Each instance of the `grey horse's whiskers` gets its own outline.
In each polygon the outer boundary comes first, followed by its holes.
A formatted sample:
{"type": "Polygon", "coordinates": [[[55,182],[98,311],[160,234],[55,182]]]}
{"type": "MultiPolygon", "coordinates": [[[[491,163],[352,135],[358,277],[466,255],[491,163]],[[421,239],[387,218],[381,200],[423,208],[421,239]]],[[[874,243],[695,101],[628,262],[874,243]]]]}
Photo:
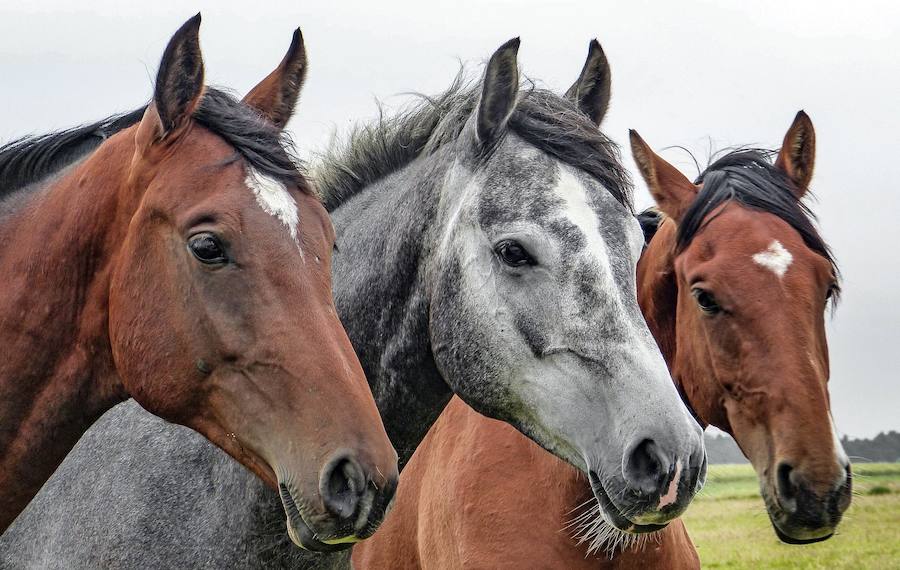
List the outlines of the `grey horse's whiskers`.
{"type": "Polygon", "coordinates": [[[585,509],[569,521],[562,530],[568,532],[573,540],[579,545],[586,545],[586,556],[596,555],[602,552],[606,554],[607,558],[612,559],[617,552],[628,550],[643,550],[650,542],[659,543],[661,539],[661,532],[641,534],[633,534],[622,531],[608,524],[603,517],[599,504],[593,498],[574,510],[585,509]]]}
{"type": "MultiPolygon", "coordinates": [[[[611,560],[617,552],[628,550],[643,550],[650,542],[659,543],[662,536],[661,532],[638,534],[627,533],[618,529],[607,523],[603,516],[601,508],[595,497],[590,498],[566,513],[566,515],[575,515],[564,525],[561,530],[569,533],[571,538],[576,541],[578,545],[586,545],[586,557],[603,552],[611,560]]],[[[591,457],[586,457],[587,469],[591,471],[593,465],[598,463],[591,457]]],[[[606,477],[602,484],[609,489],[608,481],[610,477],[606,477]]]]}

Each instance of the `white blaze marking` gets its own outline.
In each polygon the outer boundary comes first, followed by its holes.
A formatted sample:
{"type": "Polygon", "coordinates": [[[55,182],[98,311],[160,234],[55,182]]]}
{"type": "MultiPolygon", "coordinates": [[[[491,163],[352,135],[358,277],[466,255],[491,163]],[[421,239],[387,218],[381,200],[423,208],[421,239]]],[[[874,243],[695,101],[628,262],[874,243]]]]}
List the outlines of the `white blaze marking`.
{"type": "Polygon", "coordinates": [[[599,230],[599,223],[596,214],[590,205],[585,187],[577,177],[569,171],[568,167],[560,166],[555,193],[564,201],[566,212],[566,217],[581,230],[587,241],[586,251],[597,259],[603,267],[602,273],[608,282],[606,286],[610,292],[614,289],[606,244],[599,230]]]}
{"type": "Polygon", "coordinates": [[[840,463],[842,467],[848,465],[850,462],[848,457],[841,443],[833,418],[829,412],[829,418],[831,423],[832,433],[835,449],[835,454],[839,463],[840,463]]]}
{"type": "Polygon", "coordinates": [[[245,182],[249,189],[253,192],[257,202],[263,210],[277,219],[287,228],[292,238],[300,250],[300,245],[298,237],[298,230],[299,218],[296,204],[284,184],[274,178],[263,175],[249,167],[245,182]]]}
{"type": "Polygon", "coordinates": [[[755,263],[770,270],[780,278],[782,278],[792,263],[793,257],[791,253],[778,241],[774,240],[767,249],[753,255],[752,258],[755,263]]]}

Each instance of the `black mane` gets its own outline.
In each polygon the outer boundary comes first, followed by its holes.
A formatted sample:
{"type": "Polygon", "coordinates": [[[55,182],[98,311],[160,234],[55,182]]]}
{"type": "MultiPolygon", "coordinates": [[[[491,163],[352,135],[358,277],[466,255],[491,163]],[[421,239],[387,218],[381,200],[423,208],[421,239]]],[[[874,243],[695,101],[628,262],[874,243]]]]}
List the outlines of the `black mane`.
{"type": "Polygon", "coordinates": [[[93,151],[112,135],[138,122],[141,118],[146,106],[134,111],[109,117],[97,122],[47,134],[20,138],[0,147],[0,197],[40,180],[66,167],[93,151]]]}
{"type": "MultiPolygon", "coordinates": [[[[840,273],[832,253],[814,225],[815,216],[803,202],[797,199],[793,189],[793,184],[782,170],[775,167],[771,161],[776,152],[757,149],[740,149],[728,153],[714,161],[696,180],[696,184],[703,184],[702,188],[678,226],[675,251],[682,251],[709,221],[707,217],[721,205],[731,199],[745,207],[773,214],[786,222],[799,233],[808,247],[830,261],[836,278],[840,273]]],[[[835,299],[838,291],[835,287],[835,299]]]]}
{"type": "MultiPolygon", "coordinates": [[[[260,173],[297,186],[305,192],[312,193],[312,187],[305,178],[302,163],[294,156],[293,145],[288,136],[263,119],[260,114],[223,90],[207,88],[193,117],[196,122],[222,138],[253,168],[260,173]]],[[[0,147],[0,198],[17,190],[46,178],[91,153],[111,136],[139,122],[146,110],[144,106],[131,112],[112,116],[94,123],[47,134],[21,138],[0,147]]]]}
{"type": "MultiPolygon", "coordinates": [[[[374,123],[356,126],[345,142],[334,145],[324,155],[314,174],[319,184],[326,207],[330,212],[371,184],[405,166],[421,155],[428,155],[458,139],[468,119],[477,107],[481,91],[481,83],[467,84],[461,72],[447,90],[435,97],[421,96],[421,102],[392,117],[381,117],[374,123]]],[[[618,146],[603,134],[573,102],[548,90],[532,86],[521,92],[516,108],[509,120],[509,129],[533,146],[593,176],[622,204],[633,211],[630,176],[622,164],[618,146]]]]}

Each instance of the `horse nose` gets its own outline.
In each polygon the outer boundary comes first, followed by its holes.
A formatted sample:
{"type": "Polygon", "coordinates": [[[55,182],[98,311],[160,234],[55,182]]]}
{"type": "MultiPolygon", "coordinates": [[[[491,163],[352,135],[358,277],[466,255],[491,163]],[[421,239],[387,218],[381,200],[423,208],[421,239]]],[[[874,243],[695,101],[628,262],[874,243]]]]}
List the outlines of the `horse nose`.
{"type": "MultiPolygon", "coordinates": [[[[851,472],[848,466],[841,468],[833,481],[829,481],[821,494],[814,492],[812,487],[799,471],[789,461],[782,461],[777,464],[775,476],[775,485],[779,504],[784,512],[790,516],[799,516],[810,521],[818,518],[829,519],[837,519],[849,505],[852,486],[851,472]]],[[[824,522],[835,524],[837,520],[824,522]]]]}
{"type": "Polygon", "coordinates": [[[627,453],[623,463],[624,467],[623,472],[626,482],[630,487],[644,495],[661,495],[665,493],[665,485],[675,476],[675,465],[655,440],[650,438],[645,438],[632,447],[627,453]]]}
{"type": "Polygon", "coordinates": [[[383,479],[380,485],[375,483],[373,478],[366,471],[354,455],[347,453],[336,455],[323,469],[320,478],[320,492],[325,508],[349,527],[362,530],[373,522],[377,525],[387,506],[392,500],[397,484],[396,471],[378,476],[383,479]],[[378,518],[370,522],[368,518],[378,518]]]}

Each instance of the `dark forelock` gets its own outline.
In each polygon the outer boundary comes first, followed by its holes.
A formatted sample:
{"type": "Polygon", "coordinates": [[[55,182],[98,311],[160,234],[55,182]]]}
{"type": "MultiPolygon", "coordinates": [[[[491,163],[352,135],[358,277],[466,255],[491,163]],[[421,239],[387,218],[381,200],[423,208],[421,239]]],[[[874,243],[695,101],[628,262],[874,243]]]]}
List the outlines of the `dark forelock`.
{"type": "MultiPolygon", "coordinates": [[[[382,116],[372,123],[356,126],[345,141],[335,144],[324,154],[315,174],[324,197],[326,208],[330,211],[378,180],[405,166],[420,156],[430,154],[457,140],[469,118],[476,109],[481,91],[481,83],[471,84],[465,81],[461,72],[447,90],[435,97],[421,96],[418,103],[391,117],[382,116]]],[[[531,85],[519,93],[519,101],[509,121],[509,129],[530,144],[564,162],[585,172],[597,180],[622,204],[632,210],[632,187],[629,174],[622,164],[618,146],[605,136],[573,102],[548,90],[531,85]]]]}
{"type": "Polygon", "coordinates": [[[709,217],[718,207],[728,201],[735,201],[744,207],[773,214],[787,223],[799,233],[807,246],[822,256],[831,263],[835,277],[839,277],[839,271],[832,252],[814,225],[815,217],[807,205],[797,199],[792,182],[782,170],[772,164],[773,151],[756,149],[739,149],[723,155],[708,166],[694,183],[704,185],[678,225],[675,251],[683,251],[712,218],[709,217]]]}

